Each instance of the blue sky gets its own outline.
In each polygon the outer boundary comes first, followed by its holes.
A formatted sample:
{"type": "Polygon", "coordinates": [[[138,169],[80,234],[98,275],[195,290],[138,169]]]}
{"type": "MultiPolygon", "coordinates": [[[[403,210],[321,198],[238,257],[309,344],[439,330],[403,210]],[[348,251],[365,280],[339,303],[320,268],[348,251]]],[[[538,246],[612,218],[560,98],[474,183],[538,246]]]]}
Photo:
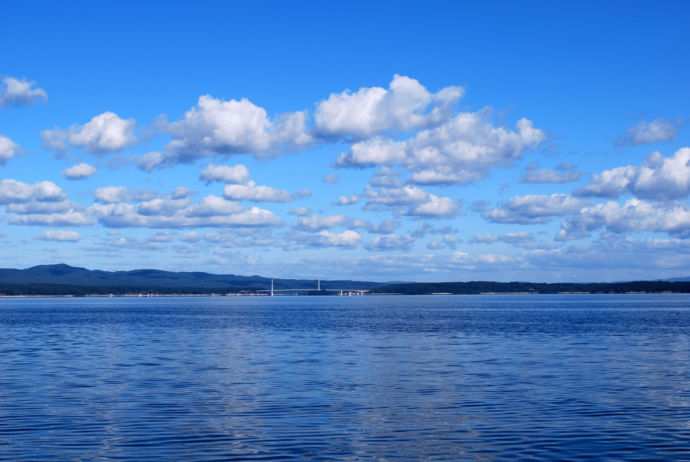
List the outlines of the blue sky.
{"type": "Polygon", "coordinates": [[[103,270],[150,268],[291,277],[435,281],[460,280],[603,281],[690,276],[690,104],[687,23],[690,5],[685,2],[337,2],[42,2],[3,2],[0,29],[0,236],[4,268],[61,262],[103,270]]]}

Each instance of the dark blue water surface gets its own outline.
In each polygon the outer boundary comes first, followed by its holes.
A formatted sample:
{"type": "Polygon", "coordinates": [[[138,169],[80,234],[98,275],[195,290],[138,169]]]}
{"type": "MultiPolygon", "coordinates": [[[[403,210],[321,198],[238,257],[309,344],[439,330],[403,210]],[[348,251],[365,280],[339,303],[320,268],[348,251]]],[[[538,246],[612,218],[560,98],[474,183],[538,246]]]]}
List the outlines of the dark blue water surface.
{"type": "Polygon", "coordinates": [[[358,460],[406,460],[585,459],[690,459],[690,295],[437,296],[16,299],[0,299],[0,460],[226,460],[231,459],[358,460]]]}

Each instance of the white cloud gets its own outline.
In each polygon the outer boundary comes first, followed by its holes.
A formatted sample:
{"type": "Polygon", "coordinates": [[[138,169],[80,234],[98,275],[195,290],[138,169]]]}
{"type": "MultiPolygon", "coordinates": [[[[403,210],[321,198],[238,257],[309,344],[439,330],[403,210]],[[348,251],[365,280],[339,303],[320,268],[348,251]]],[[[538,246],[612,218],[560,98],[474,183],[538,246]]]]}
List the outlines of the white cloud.
{"type": "Polygon", "coordinates": [[[341,233],[333,233],[324,229],[316,235],[317,240],[314,242],[321,246],[346,247],[352,247],[358,243],[361,239],[360,234],[355,231],[350,230],[346,230],[341,233]]]}
{"type": "Polygon", "coordinates": [[[337,167],[364,167],[376,165],[400,165],[412,173],[410,181],[419,184],[462,184],[482,179],[487,175],[490,168],[509,165],[524,154],[526,149],[539,145],[545,138],[544,131],[534,128],[532,122],[523,118],[517,122],[515,131],[493,126],[482,112],[459,114],[440,126],[418,132],[415,136],[403,141],[396,141],[391,139],[377,138],[353,144],[350,152],[341,154],[336,161],[337,167]]]}
{"type": "Polygon", "coordinates": [[[200,227],[263,227],[280,225],[283,221],[270,211],[256,207],[246,208],[235,202],[229,201],[221,197],[209,195],[196,203],[191,203],[187,188],[176,188],[172,193],[157,197],[158,193],[142,190],[134,190],[123,187],[105,187],[97,189],[94,194],[97,202],[85,208],[65,200],[65,193],[55,185],[49,182],[43,182],[31,185],[11,180],[3,180],[0,184],[0,204],[7,204],[7,212],[18,214],[8,221],[13,224],[53,226],[80,226],[91,225],[98,222],[108,227],[177,228],[200,227]]]}
{"type": "Polygon", "coordinates": [[[662,200],[669,200],[687,197],[690,193],[690,148],[680,148],[672,157],[665,157],[658,152],[655,152],[649,156],[638,166],[623,166],[608,170],[593,176],[591,183],[578,189],[573,193],[582,196],[617,197],[625,193],[630,193],[640,198],[662,200]]]}
{"type": "Polygon", "coordinates": [[[617,233],[649,231],[658,232],[664,232],[682,237],[690,237],[690,210],[685,204],[669,204],[646,202],[634,198],[627,201],[621,206],[617,203],[612,201],[583,208],[578,215],[569,219],[562,223],[560,232],[557,237],[558,240],[566,240],[587,237],[593,231],[604,227],[608,230],[617,233]]]}
{"type": "Polygon", "coordinates": [[[159,231],[155,233],[149,238],[150,243],[151,242],[170,242],[174,239],[174,234],[166,231],[159,231]]]}
{"type": "Polygon", "coordinates": [[[423,217],[453,217],[459,214],[459,206],[451,199],[447,197],[443,197],[429,194],[428,200],[424,202],[414,205],[409,209],[408,214],[412,216],[423,217]]]}
{"type": "Polygon", "coordinates": [[[220,182],[228,184],[246,184],[250,179],[250,174],[248,169],[242,163],[234,166],[225,166],[210,164],[202,172],[200,178],[208,183],[215,182],[220,182]]]}
{"type": "Polygon", "coordinates": [[[341,167],[355,166],[356,167],[366,167],[384,164],[392,165],[405,163],[408,156],[407,150],[408,146],[407,142],[400,141],[396,141],[386,138],[377,137],[353,144],[351,150],[348,154],[341,154],[336,161],[336,166],[341,167]]]}
{"type": "Polygon", "coordinates": [[[152,199],[156,197],[157,193],[153,191],[139,189],[135,190],[122,186],[107,186],[98,188],[94,192],[94,196],[97,201],[104,203],[131,202],[135,202],[152,199]]]}
{"type": "Polygon", "coordinates": [[[517,247],[529,249],[551,249],[555,247],[554,242],[547,242],[537,241],[533,235],[526,231],[521,231],[519,232],[501,234],[494,234],[490,233],[478,234],[473,237],[470,243],[481,244],[491,244],[497,242],[503,242],[517,247]]]}
{"type": "Polygon", "coordinates": [[[306,126],[307,116],[306,111],[284,114],[273,121],[269,120],[265,110],[246,99],[225,101],[206,95],[199,97],[197,106],[187,111],[183,119],[166,125],[165,129],[174,139],[167,144],[162,155],[158,160],[158,164],[174,164],[180,162],[193,162],[200,158],[218,155],[229,155],[243,153],[251,153],[258,157],[274,157],[285,151],[302,149],[313,142],[306,126]]]}
{"type": "Polygon", "coordinates": [[[641,121],[636,125],[628,129],[628,139],[631,145],[637,145],[665,141],[672,141],[677,135],[677,131],[674,124],[661,118],[657,118],[651,122],[641,121]]]}
{"type": "Polygon", "coordinates": [[[307,191],[294,194],[288,193],[287,191],[275,189],[269,186],[257,186],[254,181],[249,181],[245,184],[229,184],[224,187],[223,194],[227,199],[236,200],[275,202],[289,202],[297,195],[308,195],[307,191]]]}
{"type": "Polygon", "coordinates": [[[81,239],[81,235],[77,232],[73,231],[61,230],[46,230],[37,237],[42,240],[62,242],[76,242],[81,239]]]}
{"type": "Polygon", "coordinates": [[[229,201],[221,197],[209,195],[204,197],[201,202],[190,207],[186,214],[190,217],[205,217],[223,215],[229,215],[234,213],[238,213],[244,210],[242,206],[236,202],[229,201]]]}
{"type": "Polygon", "coordinates": [[[323,177],[323,181],[328,183],[331,184],[337,184],[339,180],[338,176],[334,173],[333,173],[326,175],[323,177]]]}
{"type": "Polygon", "coordinates": [[[365,220],[354,219],[349,221],[348,226],[353,229],[363,229],[371,233],[378,234],[392,234],[396,229],[400,227],[400,222],[390,219],[386,219],[376,224],[374,224],[369,221],[365,220]]]}
{"type": "Polygon", "coordinates": [[[163,153],[159,152],[150,152],[140,156],[135,156],[136,164],[138,168],[145,171],[150,172],[155,168],[159,166],[164,164],[165,160],[163,153]]]}
{"type": "Polygon", "coordinates": [[[71,210],[80,209],[80,206],[68,200],[50,201],[31,200],[24,202],[18,202],[7,204],[7,211],[12,213],[21,214],[45,214],[65,212],[71,210]]]}
{"type": "Polygon", "coordinates": [[[310,214],[311,212],[310,208],[304,207],[294,207],[289,213],[290,215],[299,216],[306,216],[310,214]]]}
{"type": "Polygon", "coordinates": [[[494,234],[490,233],[478,234],[473,237],[472,242],[477,243],[494,243],[500,241],[513,244],[521,243],[533,240],[532,234],[526,231],[519,232],[502,234],[494,234]]]}
{"type": "Polygon", "coordinates": [[[446,248],[455,249],[460,241],[455,235],[451,234],[444,234],[440,240],[435,240],[431,241],[427,244],[427,248],[435,250],[446,248]]]}
{"type": "Polygon", "coordinates": [[[11,224],[41,226],[85,226],[95,224],[95,219],[90,215],[81,211],[71,209],[65,212],[42,214],[29,214],[13,217],[9,220],[11,224]]]}
{"type": "Polygon", "coordinates": [[[429,93],[427,89],[416,80],[408,77],[395,75],[388,90],[378,87],[362,88],[354,93],[347,90],[341,93],[331,94],[329,98],[319,103],[315,112],[315,132],[322,136],[349,138],[365,138],[393,130],[407,132],[441,123],[450,116],[457,101],[463,96],[464,90],[460,87],[447,87],[435,94],[429,93]]]}
{"type": "Polygon", "coordinates": [[[0,165],[4,165],[7,161],[18,155],[20,153],[20,149],[19,145],[12,141],[10,138],[0,135],[0,165]]]}
{"type": "Polygon", "coordinates": [[[182,234],[179,239],[182,241],[187,242],[197,242],[203,239],[202,235],[195,231],[190,231],[182,234]]]}
{"type": "Polygon", "coordinates": [[[389,235],[379,236],[375,238],[369,243],[364,246],[370,251],[393,251],[408,250],[415,244],[415,238],[408,234],[403,235],[391,234],[389,235]]]}
{"type": "Polygon", "coordinates": [[[37,201],[63,201],[66,197],[65,192],[55,184],[49,181],[44,181],[36,183],[32,185],[11,179],[0,180],[0,204],[8,204],[16,202],[37,201]]]}
{"type": "Polygon", "coordinates": [[[33,104],[39,101],[47,101],[47,95],[46,91],[40,88],[34,88],[35,82],[31,82],[24,79],[19,79],[9,76],[2,79],[3,84],[0,88],[0,107],[7,105],[24,106],[33,104]]]}
{"type": "Polygon", "coordinates": [[[345,215],[339,215],[323,216],[313,215],[301,219],[292,224],[292,227],[299,230],[312,232],[314,231],[318,231],[344,225],[350,221],[345,215]]]}
{"type": "Polygon", "coordinates": [[[173,211],[170,203],[150,204],[152,203],[138,205],[126,203],[116,204],[93,204],[89,209],[103,225],[110,227],[135,227],[158,228],[213,227],[258,226],[274,226],[281,223],[281,219],[270,211],[256,207],[242,210],[232,214],[204,215],[199,214],[193,206],[188,209],[179,208],[173,211]]]}
{"type": "Polygon", "coordinates": [[[89,122],[83,125],[73,125],[67,130],[57,128],[41,132],[45,148],[60,152],[64,152],[72,148],[82,148],[93,154],[103,154],[120,151],[134,144],[137,139],[132,130],[136,124],[134,119],[123,119],[113,112],[106,112],[92,118],[89,122]]]}
{"type": "Polygon", "coordinates": [[[400,187],[403,185],[399,178],[401,172],[397,171],[390,167],[384,166],[380,166],[377,170],[372,177],[369,183],[371,186],[389,188],[400,187]]]}
{"type": "Polygon", "coordinates": [[[221,197],[210,195],[203,198],[200,202],[192,203],[189,197],[189,191],[184,188],[176,188],[173,193],[151,198],[149,191],[133,190],[121,187],[100,188],[95,195],[101,202],[92,204],[86,212],[107,227],[117,227],[169,228],[170,229],[192,227],[238,227],[273,226],[281,224],[282,220],[270,211],[256,207],[246,208],[235,202],[229,201],[221,197]]]}
{"type": "Polygon", "coordinates": [[[165,197],[161,198],[156,198],[141,202],[136,207],[137,213],[144,216],[151,216],[155,217],[160,216],[171,216],[184,209],[189,205],[191,199],[187,198],[176,199],[169,197],[165,197]]]}
{"type": "Polygon", "coordinates": [[[339,195],[337,203],[335,204],[340,206],[349,205],[357,203],[360,199],[360,195],[350,195],[352,196],[339,195]]]}
{"type": "Polygon", "coordinates": [[[509,223],[528,224],[545,223],[549,221],[554,217],[576,213],[589,203],[566,194],[552,194],[550,195],[533,195],[515,196],[500,207],[492,209],[483,213],[483,217],[490,221],[498,223],[509,223]]]}
{"type": "Polygon", "coordinates": [[[582,173],[574,170],[574,166],[568,163],[557,166],[555,169],[537,169],[535,165],[531,164],[521,179],[522,183],[549,183],[558,184],[577,181],[581,178],[582,173]]]}
{"type": "Polygon", "coordinates": [[[395,188],[382,188],[377,190],[368,186],[363,194],[368,198],[364,209],[372,210],[376,210],[383,207],[388,208],[398,208],[398,213],[411,216],[433,218],[447,218],[457,216],[460,212],[460,206],[448,197],[437,196],[416,186],[406,185],[406,186],[395,188]],[[400,210],[401,207],[407,210],[400,210]]]}
{"type": "Polygon", "coordinates": [[[194,191],[182,186],[178,186],[171,192],[170,197],[174,199],[181,199],[186,198],[194,194],[195,193],[194,191]]]}
{"type": "Polygon", "coordinates": [[[471,255],[467,253],[459,251],[456,251],[451,259],[465,269],[473,269],[480,268],[483,266],[490,266],[495,268],[497,266],[520,264],[524,262],[524,257],[517,255],[493,254],[487,254],[471,255]]]}
{"type": "Polygon", "coordinates": [[[62,177],[72,180],[78,180],[87,178],[92,176],[97,173],[97,169],[91,165],[84,163],[80,163],[69,168],[64,170],[61,174],[62,177]]]}

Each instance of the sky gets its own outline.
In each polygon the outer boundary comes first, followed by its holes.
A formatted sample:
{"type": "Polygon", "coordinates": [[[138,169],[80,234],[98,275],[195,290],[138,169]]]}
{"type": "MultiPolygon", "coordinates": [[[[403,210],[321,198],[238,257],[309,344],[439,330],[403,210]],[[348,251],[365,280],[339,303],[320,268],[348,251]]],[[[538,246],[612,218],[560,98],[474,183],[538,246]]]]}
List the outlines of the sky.
{"type": "Polygon", "coordinates": [[[112,2],[0,2],[0,266],[15,268],[58,263],[104,270],[147,268],[289,278],[353,279],[383,281],[617,281],[690,276],[690,41],[687,34],[688,1],[567,2],[553,1],[438,2],[266,2],[112,2]]]}

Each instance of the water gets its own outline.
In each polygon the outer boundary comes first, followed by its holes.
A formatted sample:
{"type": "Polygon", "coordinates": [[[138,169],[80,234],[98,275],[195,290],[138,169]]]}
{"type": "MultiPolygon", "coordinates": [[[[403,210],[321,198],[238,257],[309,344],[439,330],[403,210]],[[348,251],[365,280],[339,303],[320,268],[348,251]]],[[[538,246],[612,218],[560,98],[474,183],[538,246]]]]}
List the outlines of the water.
{"type": "Polygon", "coordinates": [[[683,295],[569,296],[254,297],[110,299],[0,299],[0,460],[350,460],[643,459],[690,459],[690,296],[683,295]]]}

